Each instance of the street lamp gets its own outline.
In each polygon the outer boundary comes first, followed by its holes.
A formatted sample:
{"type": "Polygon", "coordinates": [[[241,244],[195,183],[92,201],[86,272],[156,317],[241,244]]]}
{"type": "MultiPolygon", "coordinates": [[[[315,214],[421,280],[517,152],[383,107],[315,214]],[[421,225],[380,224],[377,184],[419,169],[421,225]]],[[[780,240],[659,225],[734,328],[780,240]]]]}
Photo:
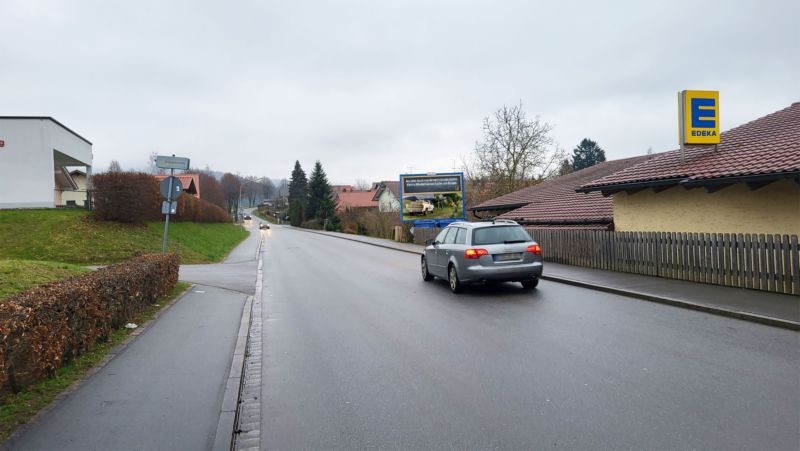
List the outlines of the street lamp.
{"type": "Polygon", "coordinates": [[[246,180],[240,184],[238,200],[237,207],[237,218],[241,218],[242,217],[241,210],[242,210],[241,205],[241,200],[242,190],[243,186],[247,184],[248,183],[263,183],[265,177],[250,180],[246,180]]]}

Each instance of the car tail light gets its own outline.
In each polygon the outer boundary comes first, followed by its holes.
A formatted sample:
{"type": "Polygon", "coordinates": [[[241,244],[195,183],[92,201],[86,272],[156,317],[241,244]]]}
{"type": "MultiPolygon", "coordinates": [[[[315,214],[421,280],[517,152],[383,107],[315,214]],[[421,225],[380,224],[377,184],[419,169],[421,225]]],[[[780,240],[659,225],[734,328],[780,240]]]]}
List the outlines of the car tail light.
{"type": "Polygon", "coordinates": [[[532,253],[535,255],[541,255],[541,247],[539,244],[535,244],[527,247],[527,252],[532,253]]]}
{"type": "Polygon", "coordinates": [[[478,248],[480,249],[467,249],[465,252],[465,258],[468,259],[478,259],[482,256],[490,255],[489,254],[489,253],[486,249],[482,249],[478,248]]]}

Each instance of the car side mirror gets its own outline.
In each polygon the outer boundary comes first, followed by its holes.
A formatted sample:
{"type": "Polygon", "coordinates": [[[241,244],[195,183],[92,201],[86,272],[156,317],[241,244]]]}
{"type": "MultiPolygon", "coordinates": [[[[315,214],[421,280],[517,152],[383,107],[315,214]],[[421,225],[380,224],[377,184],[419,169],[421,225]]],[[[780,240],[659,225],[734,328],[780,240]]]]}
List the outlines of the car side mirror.
{"type": "Polygon", "coordinates": [[[427,239],[425,242],[426,246],[429,246],[433,244],[434,240],[432,239],[427,239]]]}

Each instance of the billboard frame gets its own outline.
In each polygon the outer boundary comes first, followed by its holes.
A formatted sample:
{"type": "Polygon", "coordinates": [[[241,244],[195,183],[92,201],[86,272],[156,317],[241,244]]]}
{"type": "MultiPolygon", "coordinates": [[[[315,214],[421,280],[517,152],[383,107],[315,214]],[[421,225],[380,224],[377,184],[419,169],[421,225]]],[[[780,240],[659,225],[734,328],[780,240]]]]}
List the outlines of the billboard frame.
{"type": "MultiPolygon", "coordinates": [[[[442,173],[431,172],[427,173],[400,174],[399,178],[400,190],[400,219],[402,223],[412,223],[415,228],[430,228],[443,227],[453,222],[462,221],[466,221],[466,210],[465,181],[463,172],[444,172],[442,173]],[[461,212],[461,216],[457,218],[408,219],[405,219],[405,205],[403,201],[406,195],[406,191],[404,181],[410,178],[420,178],[451,177],[457,176],[460,182],[461,212]]],[[[459,192],[457,191],[448,190],[439,192],[441,194],[459,192]]],[[[437,194],[437,191],[428,191],[423,194],[437,194]]]]}

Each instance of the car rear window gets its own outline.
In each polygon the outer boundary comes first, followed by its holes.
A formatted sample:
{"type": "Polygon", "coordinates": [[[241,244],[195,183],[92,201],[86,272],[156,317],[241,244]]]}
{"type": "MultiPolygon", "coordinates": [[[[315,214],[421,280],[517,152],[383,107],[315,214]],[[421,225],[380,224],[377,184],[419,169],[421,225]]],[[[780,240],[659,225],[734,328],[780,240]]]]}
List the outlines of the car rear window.
{"type": "Polygon", "coordinates": [[[530,236],[521,226],[499,226],[497,227],[492,227],[476,228],[473,232],[473,236],[472,245],[479,245],[502,244],[508,242],[521,242],[532,241],[530,236]]]}

